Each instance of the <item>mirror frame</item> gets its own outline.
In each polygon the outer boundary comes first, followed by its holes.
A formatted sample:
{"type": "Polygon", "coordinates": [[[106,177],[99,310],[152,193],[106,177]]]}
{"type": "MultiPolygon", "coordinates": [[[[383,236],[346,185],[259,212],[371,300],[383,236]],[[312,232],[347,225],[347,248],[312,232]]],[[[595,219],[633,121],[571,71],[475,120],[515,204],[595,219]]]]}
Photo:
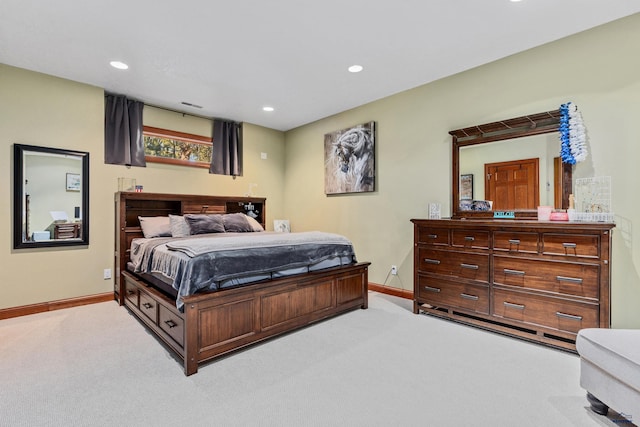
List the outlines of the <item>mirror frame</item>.
{"type": "MultiPolygon", "coordinates": [[[[473,218],[484,219],[493,217],[493,211],[460,211],[459,189],[460,179],[459,151],[462,147],[512,139],[535,135],[547,134],[559,131],[561,114],[559,109],[551,111],[494,122],[450,131],[449,133],[452,137],[452,218],[456,219],[465,218],[473,218]]],[[[562,210],[569,207],[569,196],[572,191],[572,165],[562,162],[562,210]]],[[[514,210],[516,218],[525,219],[537,219],[537,210],[514,210]]]]}
{"type": "Polygon", "coordinates": [[[85,152],[63,149],[18,144],[14,144],[14,171],[13,194],[13,231],[14,249],[27,249],[53,247],[84,246],[89,245],[89,153],[85,152]],[[82,163],[81,196],[81,208],[82,216],[81,237],[76,239],[66,239],[39,241],[27,241],[22,238],[23,231],[22,218],[22,214],[24,210],[24,194],[22,182],[24,175],[25,166],[23,161],[25,152],[35,152],[62,155],[67,155],[79,157],[82,163]]]}

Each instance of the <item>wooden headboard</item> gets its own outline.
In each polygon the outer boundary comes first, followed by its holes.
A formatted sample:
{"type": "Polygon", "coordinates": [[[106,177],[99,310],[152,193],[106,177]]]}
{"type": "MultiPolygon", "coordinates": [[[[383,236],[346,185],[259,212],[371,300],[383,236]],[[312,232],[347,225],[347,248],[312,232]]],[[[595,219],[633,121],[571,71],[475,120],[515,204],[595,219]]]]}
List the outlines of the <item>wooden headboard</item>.
{"type": "Polygon", "coordinates": [[[254,197],[215,196],[135,192],[116,192],[115,197],[115,220],[116,224],[115,237],[115,270],[114,293],[115,299],[121,302],[122,291],[120,286],[125,283],[121,275],[126,269],[126,265],[129,260],[129,249],[132,240],[143,236],[138,217],[143,217],[194,214],[217,214],[247,212],[251,210],[257,215],[256,219],[266,230],[266,199],[254,197]]]}

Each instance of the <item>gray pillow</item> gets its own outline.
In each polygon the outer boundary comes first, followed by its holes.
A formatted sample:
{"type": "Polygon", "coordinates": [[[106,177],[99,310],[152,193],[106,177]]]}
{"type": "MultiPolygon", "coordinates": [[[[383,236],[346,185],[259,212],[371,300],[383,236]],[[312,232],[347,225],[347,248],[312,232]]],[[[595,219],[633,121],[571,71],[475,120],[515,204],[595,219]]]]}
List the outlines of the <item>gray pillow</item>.
{"type": "Polygon", "coordinates": [[[190,229],[184,217],[179,215],[169,215],[171,233],[172,237],[185,237],[190,235],[190,229]]]}
{"type": "Polygon", "coordinates": [[[209,215],[203,214],[186,214],[184,217],[188,225],[192,235],[214,233],[225,233],[224,223],[223,225],[222,215],[218,214],[209,215]]]}
{"type": "Polygon", "coordinates": [[[224,227],[226,232],[254,232],[253,228],[247,219],[246,215],[242,213],[234,213],[232,214],[227,214],[223,215],[223,221],[224,227]]]}

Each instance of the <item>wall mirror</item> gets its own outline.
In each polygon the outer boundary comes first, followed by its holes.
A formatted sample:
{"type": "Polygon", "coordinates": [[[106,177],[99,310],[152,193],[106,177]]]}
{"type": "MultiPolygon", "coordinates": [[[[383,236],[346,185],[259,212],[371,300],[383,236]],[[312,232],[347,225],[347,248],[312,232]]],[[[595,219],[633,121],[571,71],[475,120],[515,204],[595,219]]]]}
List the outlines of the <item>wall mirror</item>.
{"type": "Polygon", "coordinates": [[[89,153],[77,151],[26,145],[14,144],[14,214],[13,219],[14,249],[83,245],[89,245],[89,153]]]}
{"type": "Polygon", "coordinates": [[[559,158],[560,144],[558,135],[561,111],[556,110],[450,131],[452,139],[452,218],[485,218],[493,216],[493,211],[513,211],[518,218],[537,218],[537,206],[543,205],[561,209],[568,209],[569,197],[572,191],[572,166],[561,162],[559,158]]]}

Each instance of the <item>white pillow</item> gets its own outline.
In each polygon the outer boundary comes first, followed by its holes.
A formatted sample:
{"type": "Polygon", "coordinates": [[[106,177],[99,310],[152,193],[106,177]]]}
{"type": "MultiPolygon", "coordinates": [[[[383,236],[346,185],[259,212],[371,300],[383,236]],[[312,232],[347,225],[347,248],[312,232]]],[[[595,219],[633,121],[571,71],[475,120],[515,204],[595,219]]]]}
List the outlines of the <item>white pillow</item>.
{"type": "Polygon", "coordinates": [[[246,215],[246,218],[249,224],[255,233],[256,232],[260,232],[264,231],[264,229],[260,223],[256,220],[250,216],[246,215]]]}
{"type": "Polygon", "coordinates": [[[169,215],[171,235],[173,237],[185,237],[190,235],[190,229],[188,224],[183,216],[175,215],[169,215]]]}
{"type": "Polygon", "coordinates": [[[172,235],[171,230],[169,216],[159,216],[157,217],[138,217],[143,234],[145,238],[164,237],[169,237],[172,235]]]}

